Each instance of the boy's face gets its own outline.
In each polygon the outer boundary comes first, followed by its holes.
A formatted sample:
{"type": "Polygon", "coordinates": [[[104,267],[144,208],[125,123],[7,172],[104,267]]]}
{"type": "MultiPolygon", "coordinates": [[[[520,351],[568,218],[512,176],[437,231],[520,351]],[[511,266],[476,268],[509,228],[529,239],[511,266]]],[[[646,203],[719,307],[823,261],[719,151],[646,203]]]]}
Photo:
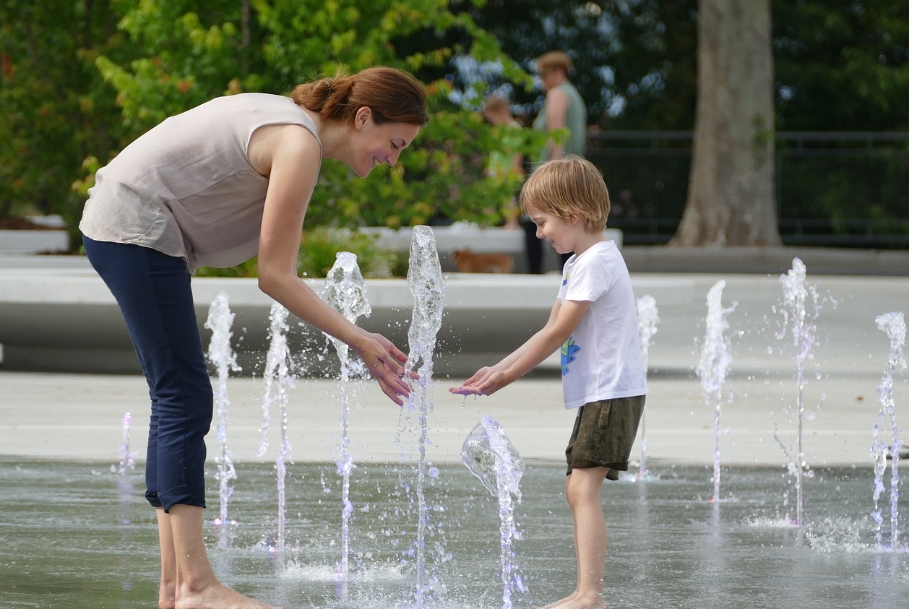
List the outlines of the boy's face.
{"type": "Polygon", "coordinates": [[[560,254],[569,254],[575,251],[577,241],[585,235],[585,224],[577,217],[566,219],[550,213],[531,208],[528,215],[537,227],[536,236],[548,242],[560,254]]]}

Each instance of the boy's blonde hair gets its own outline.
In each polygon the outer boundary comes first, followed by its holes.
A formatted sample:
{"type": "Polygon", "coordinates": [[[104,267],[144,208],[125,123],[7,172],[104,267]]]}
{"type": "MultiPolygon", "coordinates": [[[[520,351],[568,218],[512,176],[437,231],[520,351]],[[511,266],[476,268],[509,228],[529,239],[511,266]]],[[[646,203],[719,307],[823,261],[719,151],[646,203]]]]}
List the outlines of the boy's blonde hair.
{"type": "Polygon", "coordinates": [[[578,217],[584,221],[586,232],[593,233],[605,230],[610,207],[609,194],[604,180],[598,169],[590,162],[576,155],[570,155],[566,158],[550,160],[538,166],[523,185],[520,194],[520,205],[525,214],[530,215],[533,210],[551,214],[566,220],[578,217]]]}

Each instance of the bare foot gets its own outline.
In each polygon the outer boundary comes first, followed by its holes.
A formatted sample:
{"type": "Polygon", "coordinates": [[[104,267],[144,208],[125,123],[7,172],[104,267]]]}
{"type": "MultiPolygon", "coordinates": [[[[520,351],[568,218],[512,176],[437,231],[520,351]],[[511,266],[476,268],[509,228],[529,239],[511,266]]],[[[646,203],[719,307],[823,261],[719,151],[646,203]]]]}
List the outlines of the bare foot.
{"type": "Polygon", "coordinates": [[[551,609],[562,606],[564,604],[572,600],[576,596],[577,592],[575,591],[570,595],[564,598],[554,602],[546,605],[539,609],[551,609]]]}
{"type": "Polygon", "coordinates": [[[193,591],[183,591],[179,594],[174,609],[281,609],[283,608],[270,606],[245,596],[228,587],[221,584],[215,584],[203,590],[193,591]]]}
{"type": "Polygon", "coordinates": [[[171,584],[167,584],[162,581],[159,588],[159,596],[158,605],[159,609],[175,609],[176,606],[175,601],[175,587],[171,584]]]}
{"type": "Polygon", "coordinates": [[[602,595],[598,594],[587,596],[581,596],[576,593],[552,605],[547,605],[547,607],[558,607],[558,609],[607,609],[602,595]]]}

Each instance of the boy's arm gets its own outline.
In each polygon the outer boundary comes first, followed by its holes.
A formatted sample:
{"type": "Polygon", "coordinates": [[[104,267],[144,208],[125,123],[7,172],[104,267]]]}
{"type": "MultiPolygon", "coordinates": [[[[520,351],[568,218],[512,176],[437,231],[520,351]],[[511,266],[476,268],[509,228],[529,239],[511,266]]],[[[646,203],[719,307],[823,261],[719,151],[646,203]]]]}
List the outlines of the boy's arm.
{"type": "Polygon", "coordinates": [[[451,389],[453,393],[464,394],[489,395],[513,382],[531,370],[559,348],[571,335],[589,308],[591,301],[567,301],[563,304],[557,300],[546,325],[512,353],[494,366],[479,371],[459,388],[451,389]]]}

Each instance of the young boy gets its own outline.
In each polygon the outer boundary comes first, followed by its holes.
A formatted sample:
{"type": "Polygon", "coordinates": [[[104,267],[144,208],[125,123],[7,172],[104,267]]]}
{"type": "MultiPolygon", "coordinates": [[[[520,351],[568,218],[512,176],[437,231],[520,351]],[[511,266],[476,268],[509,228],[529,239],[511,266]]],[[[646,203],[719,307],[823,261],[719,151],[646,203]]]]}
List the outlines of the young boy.
{"type": "Polygon", "coordinates": [[[564,266],[561,287],[546,326],[498,364],[481,369],[461,386],[449,390],[456,394],[490,395],[520,378],[561,346],[561,366],[565,407],[579,409],[566,452],[567,462],[566,497],[572,510],[578,571],[576,589],[570,596],[547,606],[563,609],[594,609],[606,607],[603,592],[607,532],[599,496],[604,479],[617,480],[619,471],[626,471],[647,391],[646,375],[640,344],[636,305],[627,268],[615,243],[605,239],[604,231],[610,207],[608,192],[602,176],[593,164],[575,155],[541,164],[524,184],[520,194],[521,208],[535,222],[538,237],[547,241],[560,253],[574,253],[564,266]]]}

